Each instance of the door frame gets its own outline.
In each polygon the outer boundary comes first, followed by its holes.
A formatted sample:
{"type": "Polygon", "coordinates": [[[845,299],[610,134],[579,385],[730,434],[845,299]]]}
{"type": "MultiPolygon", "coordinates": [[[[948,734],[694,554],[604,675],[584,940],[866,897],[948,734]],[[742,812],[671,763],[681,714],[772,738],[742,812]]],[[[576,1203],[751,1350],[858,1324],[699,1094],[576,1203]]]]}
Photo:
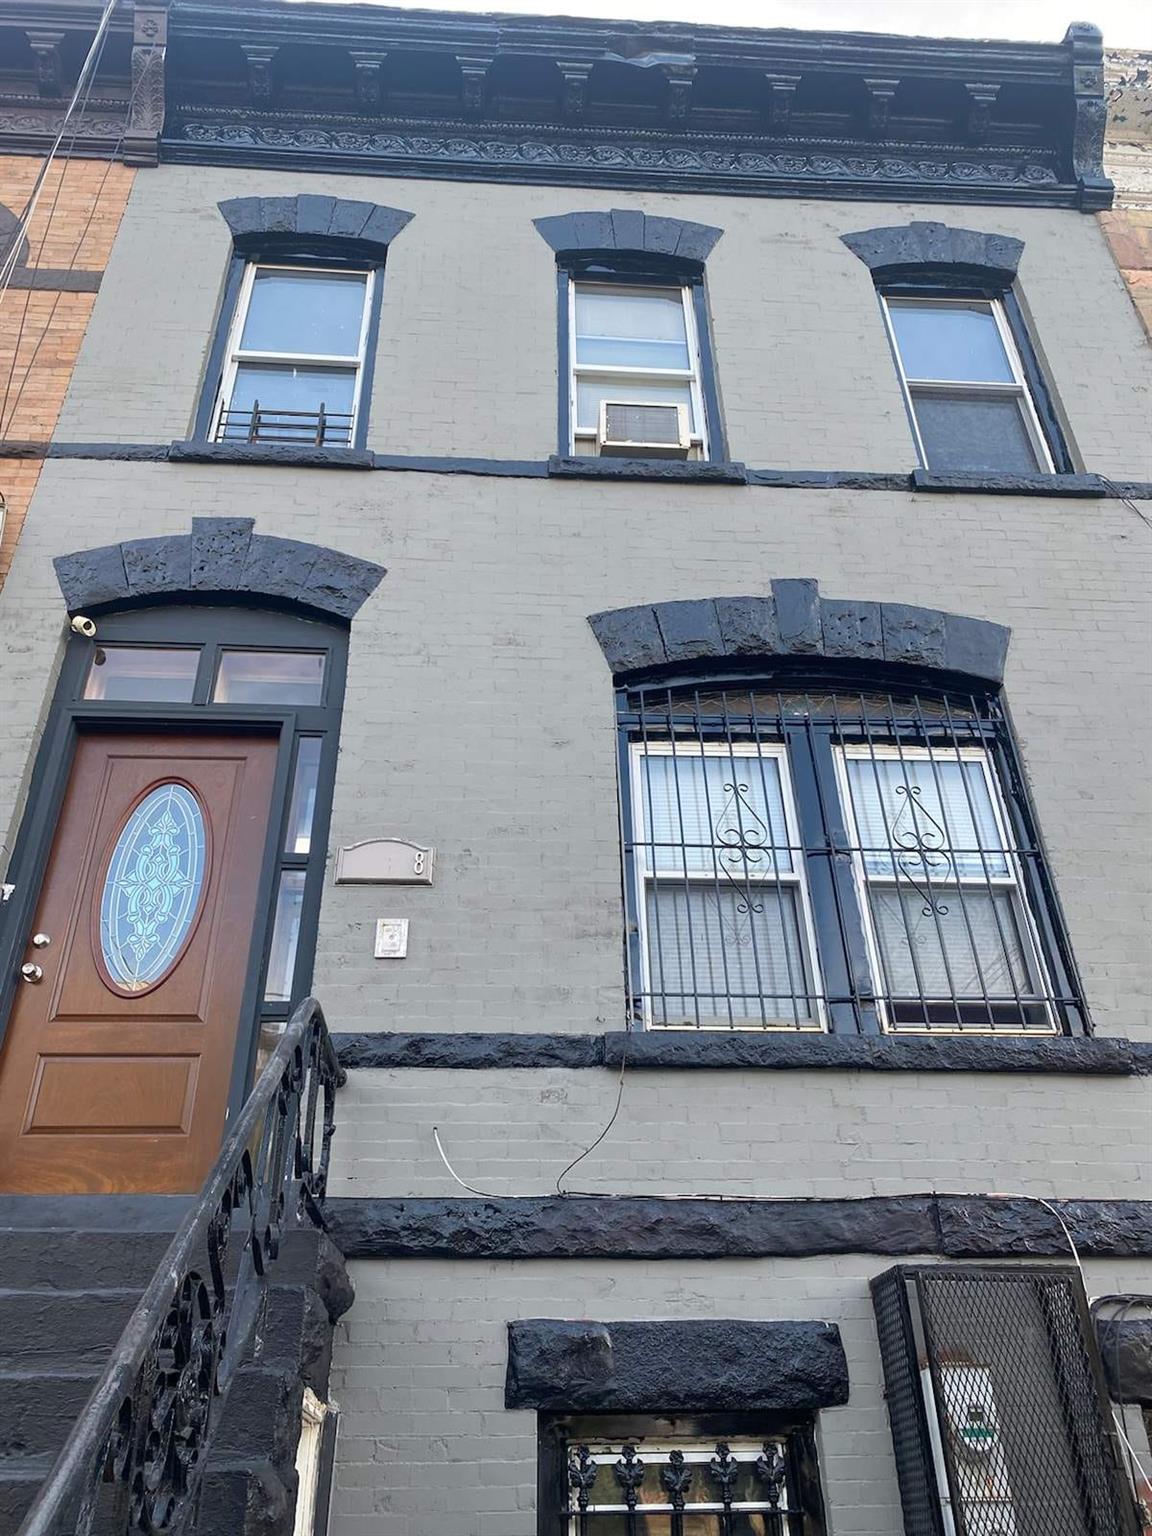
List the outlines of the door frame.
{"type": "Polygon", "coordinates": [[[324,888],[334,778],[346,673],[348,629],[272,610],[231,608],[217,602],[208,607],[192,603],[126,611],[99,618],[96,639],[70,636],[28,784],[6,881],[15,887],[0,909],[0,1049],[13,1007],[80,735],[121,732],[228,733],[275,736],[277,758],[230,1080],[226,1124],[231,1123],[250,1090],[264,1018],[261,988],[269,953],[298,730],[306,716],[327,716],[312,826],[312,846],[322,853],[305,879],[293,1002],[310,990],[320,907],[324,888]],[[94,651],[103,643],[168,645],[187,642],[188,633],[215,626],[213,616],[224,621],[224,631],[199,642],[213,653],[206,664],[214,669],[221,649],[326,650],[325,705],[315,708],[86,700],[80,697],[94,651]]]}

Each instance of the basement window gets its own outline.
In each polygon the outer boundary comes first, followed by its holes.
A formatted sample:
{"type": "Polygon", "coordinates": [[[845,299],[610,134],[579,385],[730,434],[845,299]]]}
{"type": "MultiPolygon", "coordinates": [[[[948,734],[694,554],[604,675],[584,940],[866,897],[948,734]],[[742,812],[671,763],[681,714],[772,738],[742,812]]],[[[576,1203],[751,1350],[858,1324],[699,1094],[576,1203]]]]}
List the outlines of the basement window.
{"type": "Polygon", "coordinates": [[[777,1423],[748,1414],[660,1419],[648,1417],[555,1420],[541,1427],[542,1531],[549,1536],[818,1536],[823,1530],[813,1426],[777,1423]]]}

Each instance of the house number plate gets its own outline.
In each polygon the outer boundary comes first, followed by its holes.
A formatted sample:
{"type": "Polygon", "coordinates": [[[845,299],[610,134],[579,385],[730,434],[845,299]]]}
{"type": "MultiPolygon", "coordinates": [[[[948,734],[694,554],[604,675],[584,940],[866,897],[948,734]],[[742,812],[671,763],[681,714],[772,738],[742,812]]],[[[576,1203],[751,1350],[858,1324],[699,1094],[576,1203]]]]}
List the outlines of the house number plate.
{"type": "Polygon", "coordinates": [[[339,883],[432,885],[435,850],[401,838],[379,838],[367,840],[337,849],[335,881],[339,883]]]}

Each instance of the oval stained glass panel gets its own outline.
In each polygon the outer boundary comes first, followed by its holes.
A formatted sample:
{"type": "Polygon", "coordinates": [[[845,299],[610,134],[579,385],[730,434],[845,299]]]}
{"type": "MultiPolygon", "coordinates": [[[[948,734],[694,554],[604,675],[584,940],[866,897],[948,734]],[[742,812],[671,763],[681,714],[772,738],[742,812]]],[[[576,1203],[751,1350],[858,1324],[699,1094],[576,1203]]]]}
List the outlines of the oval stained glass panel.
{"type": "Polygon", "coordinates": [[[135,993],[157,984],[171,969],[195,920],[205,881],[206,828],[203,813],[195,795],[183,784],[171,782],[154,787],[135,807],[117,839],[107,866],[100,902],[100,938],[104,964],[111,982],[126,992],[135,993]]]}

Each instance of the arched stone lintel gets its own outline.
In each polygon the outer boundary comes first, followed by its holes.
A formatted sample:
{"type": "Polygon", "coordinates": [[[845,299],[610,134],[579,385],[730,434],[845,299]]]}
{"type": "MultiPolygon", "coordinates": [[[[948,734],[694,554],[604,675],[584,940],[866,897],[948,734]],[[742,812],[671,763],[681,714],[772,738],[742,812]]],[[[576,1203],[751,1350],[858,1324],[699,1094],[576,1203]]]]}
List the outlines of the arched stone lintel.
{"type": "Polygon", "coordinates": [[[874,228],[842,235],[841,239],[855,255],[867,265],[877,282],[943,271],[979,275],[991,282],[1008,287],[1015,279],[1025,243],[1013,237],[951,227],[935,221],[914,221],[906,225],[874,228]]]}
{"type": "Polygon", "coordinates": [[[296,196],[258,197],[239,197],[220,202],[218,206],[230,229],[238,250],[256,244],[266,237],[298,236],[313,240],[354,242],[360,250],[383,259],[389,245],[414,217],[410,212],[365,201],[313,194],[301,194],[296,196]]]}
{"type": "Polygon", "coordinates": [[[557,254],[585,251],[618,251],[641,252],[703,264],[723,233],[721,228],[669,217],[650,215],[637,210],[614,209],[606,212],[576,212],[536,219],[533,224],[542,237],[557,254]]]}
{"type": "Polygon", "coordinates": [[[254,533],[254,519],[193,517],[191,534],[137,539],[62,555],[53,562],[69,613],[93,613],[116,605],[214,595],[226,601],[253,599],[293,603],[332,618],[351,620],[385,575],[383,567],[333,549],[301,541],[254,533]]]}
{"type": "Polygon", "coordinates": [[[614,674],[627,675],[702,660],[732,661],[758,657],[788,656],[903,664],[961,674],[996,684],[1002,682],[1010,630],[993,622],[911,605],[822,598],[815,579],[773,580],[770,595],[729,596],[642,605],[592,614],[588,620],[614,674]]]}

